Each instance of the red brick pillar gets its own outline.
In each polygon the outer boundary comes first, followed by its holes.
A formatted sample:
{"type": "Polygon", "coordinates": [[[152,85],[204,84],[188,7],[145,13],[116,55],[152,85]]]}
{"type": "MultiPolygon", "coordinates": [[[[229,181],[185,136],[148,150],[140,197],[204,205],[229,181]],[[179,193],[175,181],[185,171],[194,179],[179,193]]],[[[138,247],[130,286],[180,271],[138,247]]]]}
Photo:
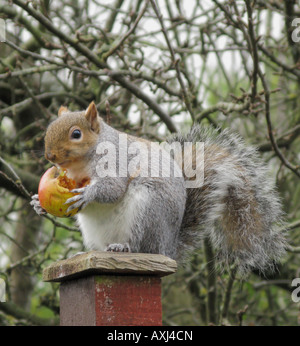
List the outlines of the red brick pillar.
{"type": "Polygon", "coordinates": [[[53,282],[61,282],[60,291],[60,325],[65,326],[91,325],[100,326],[162,326],[161,289],[161,277],[176,272],[176,262],[167,257],[161,255],[105,252],[88,252],[68,259],[56,262],[44,270],[43,275],[44,281],[53,282]]]}

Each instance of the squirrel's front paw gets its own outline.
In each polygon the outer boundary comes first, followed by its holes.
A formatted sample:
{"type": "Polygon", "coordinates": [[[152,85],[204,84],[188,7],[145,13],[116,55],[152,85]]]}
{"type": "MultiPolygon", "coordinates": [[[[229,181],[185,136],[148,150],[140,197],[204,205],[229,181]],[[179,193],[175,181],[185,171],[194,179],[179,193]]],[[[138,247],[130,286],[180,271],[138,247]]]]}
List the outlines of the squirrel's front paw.
{"type": "Polygon", "coordinates": [[[78,195],[75,195],[75,196],[68,199],[64,204],[68,204],[73,203],[67,210],[67,213],[71,212],[74,209],[78,209],[78,211],[79,211],[86,207],[89,202],[90,202],[87,196],[87,193],[89,186],[84,187],[75,189],[74,189],[70,192],[74,193],[78,193],[78,195]]]}
{"type": "Polygon", "coordinates": [[[128,243],[121,244],[115,243],[116,244],[111,244],[106,247],[105,251],[118,252],[131,252],[130,249],[130,247],[128,243]]]}
{"type": "Polygon", "coordinates": [[[42,215],[46,214],[47,212],[41,207],[39,199],[38,194],[36,194],[32,196],[32,201],[31,199],[30,205],[32,205],[36,213],[41,216],[42,215]]]}

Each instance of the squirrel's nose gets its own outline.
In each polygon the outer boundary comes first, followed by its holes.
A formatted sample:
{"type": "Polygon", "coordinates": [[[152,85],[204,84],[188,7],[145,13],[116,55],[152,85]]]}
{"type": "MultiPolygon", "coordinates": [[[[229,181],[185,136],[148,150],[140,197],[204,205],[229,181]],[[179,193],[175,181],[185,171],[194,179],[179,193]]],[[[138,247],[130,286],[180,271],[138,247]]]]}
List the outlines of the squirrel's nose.
{"type": "Polygon", "coordinates": [[[46,152],[45,154],[45,158],[50,161],[54,162],[56,158],[56,155],[51,153],[52,152],[46,152]]]}

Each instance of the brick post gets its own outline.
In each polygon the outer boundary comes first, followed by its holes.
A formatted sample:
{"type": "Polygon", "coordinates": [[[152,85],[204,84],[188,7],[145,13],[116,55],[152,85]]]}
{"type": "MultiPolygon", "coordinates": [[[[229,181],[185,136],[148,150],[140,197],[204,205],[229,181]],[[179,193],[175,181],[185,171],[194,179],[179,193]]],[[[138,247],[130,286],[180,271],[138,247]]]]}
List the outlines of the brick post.
{"type": "Polygon", "coordinates": [[[152,254],[117,253],[92,251],[53,263],[43,271],[43,280],[49,282],[61,282],[60,289],[60,325],[65,326],[91,325],[100,326],[162,326],[161,287],[161,277],[175,272],[177,267],[176,262],[165,256],[152,254]]]}

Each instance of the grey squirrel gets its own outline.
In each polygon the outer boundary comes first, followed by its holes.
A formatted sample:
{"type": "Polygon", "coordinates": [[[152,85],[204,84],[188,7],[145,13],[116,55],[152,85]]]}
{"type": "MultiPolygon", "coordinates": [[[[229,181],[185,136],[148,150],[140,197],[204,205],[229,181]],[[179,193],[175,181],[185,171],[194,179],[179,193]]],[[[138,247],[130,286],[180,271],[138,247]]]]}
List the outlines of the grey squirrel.
{"type": "MultiPolygon", "coordinates": [[[[180,152],[184,147],[184,143],[204,142],[204,149],[202,153],[204,160],[204,179],[201,187],[187,188],[185,184],[190,178],[174,174],[167,177],[142,176],[140,169],[122,176],[116,174],[100,177],[105,166],[99,164],[107,152],[99,150],[99,144],[110,143],[116,147],[116,157],[120,159],[127,149],[120,145],[120,132],[114,129],[103,121],[98,114],[93,101],[84,112],[72,112],[62,106],[58,113],[58,118],[49,125],[45,138],[45,157],[54,164],[67,170],[68,175],[77,182],[87,178],[91,180],[88,186],[72,190],[79,194],[69,199],[67,203],[73,203],[68,210],[76,208],[80,209],[76,217],[87,249],[105,251],[126,251],[146,253],[159,253],[180,261],[192,250],[201,246],[201,240],[205,238],[209,239],[218,258],[228,264],[234,263],[242,274],[258,269],[263,272],[271,268],[284,255],[286,244],[285,235],[281,228],[282,210],[280,200],[265,167],[254,148],[246,146],[241,138],[227,130],[220,132],[210,127],[193,126],[189,133],[183,135],[177,134],[170,137],[168,143],[180,143],[180,152]]],[[[140,143],[149,148],[152,142],[132,136],[128,136],[128,143],[140,143]]],[[[35,194],[31,203],[39,214],[44,213],[35,194]]],[[[183,169],[178,160],[173,154],[171,161],[175,172],[183,169]]]]}

